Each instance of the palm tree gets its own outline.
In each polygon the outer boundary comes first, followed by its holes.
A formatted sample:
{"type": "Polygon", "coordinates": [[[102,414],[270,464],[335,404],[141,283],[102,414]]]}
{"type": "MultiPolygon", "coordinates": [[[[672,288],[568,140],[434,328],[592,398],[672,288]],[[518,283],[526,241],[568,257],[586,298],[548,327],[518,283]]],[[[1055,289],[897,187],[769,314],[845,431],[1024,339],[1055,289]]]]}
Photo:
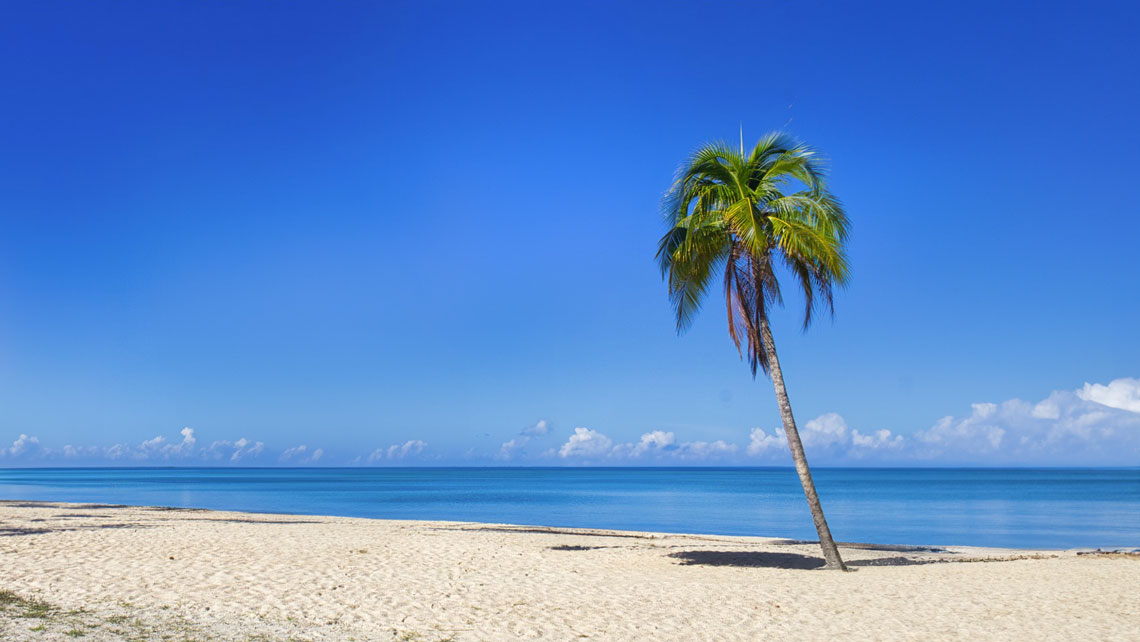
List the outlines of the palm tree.
{"type": "Polygon", "coordinates": [[[669,228],[660,241],[657,256],[675,310],[678,333],[690,326],[714,278],[722,272],[729,333],[739,352],[743,338],[754,378],[758,368],[771,377],[790,451],[810,509],[828,568],[846,570],[826,522],[793,416],[769,324],[769,308],[783,303],[777,269],[798,283],[806,302],[803,326],[806,331],[817,308],[822,307],[833,313],[832,287],[845,285],[849,271],[844,248],[849,223],[840,203],[826,189],[820,161],[813,150],[784,134],[774,133],[761,138],[749,154],[720,142],[700,147],[678,171],[673,185],[665,197],[664,210],[669,228]]]}

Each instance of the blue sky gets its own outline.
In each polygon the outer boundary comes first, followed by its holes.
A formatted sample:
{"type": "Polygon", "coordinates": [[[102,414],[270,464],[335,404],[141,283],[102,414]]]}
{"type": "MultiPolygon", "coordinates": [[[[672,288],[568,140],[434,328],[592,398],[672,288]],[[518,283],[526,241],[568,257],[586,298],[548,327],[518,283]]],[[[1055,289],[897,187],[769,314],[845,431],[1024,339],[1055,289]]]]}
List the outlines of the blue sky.
{"type": "Polygon", "coordinates": [[[795,412],[809,434],[809,454],[817,463],[1134,464],[1140,460],[1140,370],[1136,178],[1140,87],[1134,80],[1140,11],[1129,3],[898,3],[413,3],[6,3],[0,10],[0,433],[0,465],[107,463],[389,464],[780,463],[778,417],[768,381],[752,379],[728,340],[722,308],[714,299],[690,333],[677,337],[653,253],[662,228],[658,202],[677,164],[701,142],[784,129],[823,150],[853,222],[851,286],[837,298],[837,317],[800,334],[793,308],[778,316],[775,329],[795,412]]]}

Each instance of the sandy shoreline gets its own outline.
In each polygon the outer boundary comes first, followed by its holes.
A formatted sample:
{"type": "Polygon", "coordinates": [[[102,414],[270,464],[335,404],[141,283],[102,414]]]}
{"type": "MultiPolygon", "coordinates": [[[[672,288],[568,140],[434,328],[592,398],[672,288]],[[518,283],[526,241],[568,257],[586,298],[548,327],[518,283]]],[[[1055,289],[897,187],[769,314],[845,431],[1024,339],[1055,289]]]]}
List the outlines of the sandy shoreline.
{"type": "Polygon", "coordinates": [[[1134,597],[1140,582],[1140,559],[1078,555],[1074,552],[997,549],[845,546],[842,553],[857,572],[845,574],[814,569],[823,564],[816,545],[780,539],[565,529],[453,522],[423,522],[31,502],[0,502],[0,590],[13,592],[7,604],[0,600],[0,638],[7,640],[94,639],[309,640],[781,640],[967,640],[1056,639],[1140,640],[1140,612],[1134,597]]]}

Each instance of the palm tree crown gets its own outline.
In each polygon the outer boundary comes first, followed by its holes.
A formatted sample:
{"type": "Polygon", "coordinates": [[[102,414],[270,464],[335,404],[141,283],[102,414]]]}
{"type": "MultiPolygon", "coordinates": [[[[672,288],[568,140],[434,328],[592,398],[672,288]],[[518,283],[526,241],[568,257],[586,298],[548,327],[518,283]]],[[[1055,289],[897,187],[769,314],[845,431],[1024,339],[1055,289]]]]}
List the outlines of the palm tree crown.
{"type": "Polygon", "coordinates": [[[768,373],[760,328],[770,306],[784,302],[775,271],[782,264],[801,286],[805,299],[804,329],[810,324],[815,310],[821,306],[832,312],[832,286],[846,284],[848,268],[844,245],[848,232],[848,220],[839,201],[826,190],[822,164],[813,150],[784,134],[774,133],[763,136],[748,155],[724,143],[709,144],[698,149],[679,171],[663,205],[669,228],[660,241],[657,256],[675,310],[678,331],[689,327],[711,283],[722,268],[730,335],[739,352],[742,338],[746,340],[749,361],[754,377],[758,367],[768,373]]]}

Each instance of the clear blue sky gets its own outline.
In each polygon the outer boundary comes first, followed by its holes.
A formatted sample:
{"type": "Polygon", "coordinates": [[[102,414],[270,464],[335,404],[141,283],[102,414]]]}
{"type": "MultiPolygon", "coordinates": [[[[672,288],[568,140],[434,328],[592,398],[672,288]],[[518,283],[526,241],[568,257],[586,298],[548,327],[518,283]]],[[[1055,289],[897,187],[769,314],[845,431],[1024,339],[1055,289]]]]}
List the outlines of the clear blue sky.
{"type": "Polygon", "coordinates": [[[727,338],[722,304],[713,299],[692,331],[678,338],[653,256],[662,227],[658,204],[678,163],[701,142],[784,129],[824,151],[852,221],[852,285],[837,298],[837,319],[800,334],[792,308],[778,317],[776,333],[796,414],[823,435],[838,416],[846,446],[817,446],[817,461],[855,461],[846,448],[884,429],[909,441],[893,461],[920,459],[942,417],[955,417],[948,431],[983,437],[994,427],[1007,432],[1002,448],[966,447],[927,457],[936,462],[1127,463],[1140,460],[1140,208],[1137,204],[1140,10],[1133,3],[780,3],[94,2],[6,2],[0,9],[0,431],[9,464],[101,462],[195,463],[213,441],[264,443],[246,463],[302,463],[318,447],[324,463],[402,463],[568,463],[625,461],[621,446],[652,432],[644,461],[762,462],[747,455],[752,428],[772,434],[780,424],[767,380],[753,381],[727,338]],[[1007,448],[1018,429],[1041,436],[1104,410],[1123,444],[1066,459],[1067,447],[1025,456],[1007,448]],[[1035,406],[1052,395],[1065,403],[1057,418],[1035,406]],[[192,427],[194,443],[178,452],[183,427],[192,427]],[[1118,381],[1111,393],[1073,392],[1118,381]],[[1008,399],[1034,406],[1019,415],[1008,399]],[[500,448],[519,435],[523,448],[500,448]]]}

